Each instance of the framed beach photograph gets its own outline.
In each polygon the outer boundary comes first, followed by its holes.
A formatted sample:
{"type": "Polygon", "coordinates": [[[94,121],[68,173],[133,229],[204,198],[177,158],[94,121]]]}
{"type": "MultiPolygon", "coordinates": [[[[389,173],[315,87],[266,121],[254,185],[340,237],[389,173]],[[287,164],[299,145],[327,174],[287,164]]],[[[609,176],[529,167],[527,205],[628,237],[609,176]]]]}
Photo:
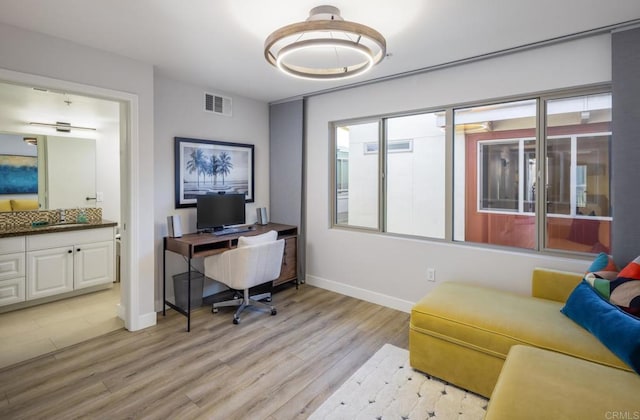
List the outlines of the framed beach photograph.
{"type": "Polygon", "coordinates": [[[0,194],[38,194],[38,176],[37,157],[33,156],[10,155],[0,154],[0,194]]]}
{"type": "Polygon", "coordinates": [[[254,145],[207,140],[175,137],[174,151],[175,157],[175,208],[196,207],[196,199],[198,195],[222,193],[244,193],[247,202],[254,202],[254,145]]]}

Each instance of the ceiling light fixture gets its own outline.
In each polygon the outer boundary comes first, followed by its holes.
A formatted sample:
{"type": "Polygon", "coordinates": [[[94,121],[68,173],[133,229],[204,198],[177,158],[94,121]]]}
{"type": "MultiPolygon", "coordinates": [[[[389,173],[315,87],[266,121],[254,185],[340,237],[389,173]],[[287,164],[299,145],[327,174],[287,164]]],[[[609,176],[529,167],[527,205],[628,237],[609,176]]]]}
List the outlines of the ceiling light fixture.
{"type": "Polygon", "coordinates": [[[320,6],[312,8],[306,21],[287,25],[275,31],[268,36],[264,45],[264,56],[269,63],[289,75],[300,78],[316,80],[330,80],[343,79],[363,74],[381,61],[386,56],[386,41],[379,32],[367,26],[358,23],[346,21],[341,17],[339,9],[332,6],[320,6]]]}
{"type": "Polygon", "coordinates": [[[69,123],[61,122],[52,123],[48,123],[30,122],[29,125],[48,127],[55,128],[59,132],[69,132],[73,129],[80,130],[87,130],[96,131],[96,128],[89,127],[73,126],[69,123]]]}

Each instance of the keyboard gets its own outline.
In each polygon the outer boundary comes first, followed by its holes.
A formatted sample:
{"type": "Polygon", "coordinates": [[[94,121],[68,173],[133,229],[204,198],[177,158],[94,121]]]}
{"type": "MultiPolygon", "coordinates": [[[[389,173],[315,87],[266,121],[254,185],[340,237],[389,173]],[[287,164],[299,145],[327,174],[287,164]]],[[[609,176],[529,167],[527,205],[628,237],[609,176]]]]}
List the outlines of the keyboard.
{"type": "Polygon", "coordinates": [[[234,228],[224,228],[224,229],[212,232],[214,236],[221,236],[225,235],[241,233],[250,231],[251,229],[247,227],[236,227],[234,228]]]}

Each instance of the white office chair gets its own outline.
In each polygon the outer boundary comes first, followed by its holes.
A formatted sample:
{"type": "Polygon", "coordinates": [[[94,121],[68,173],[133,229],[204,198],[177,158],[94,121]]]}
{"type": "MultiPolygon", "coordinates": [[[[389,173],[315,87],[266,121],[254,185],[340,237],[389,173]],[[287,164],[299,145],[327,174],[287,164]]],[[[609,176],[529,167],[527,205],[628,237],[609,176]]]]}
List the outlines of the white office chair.
{"type": "Polygon", "coordinates": [[[243,290],[243,297],[238,297],[228,301],[213,303],[212,312],[216,313],[220,307],[233,306],[239,306],[233,318],[233,323],[238,325],[241,313],[247,306],[260,306],[270,309],[271,315],[276,315],[275,307],[259,301],[266,299],[271,300],[271,292],[263,293],[259,295],[249,296],[249,288],[273,281],[279,277],[282,263],[284,248],[284,239],[277,240],[277,231],[271,231],[264,234],[239,238],[237,248],[215,255],[206,257],[204,263],[206,276],[220,282],[237,291],[243,290]]]}

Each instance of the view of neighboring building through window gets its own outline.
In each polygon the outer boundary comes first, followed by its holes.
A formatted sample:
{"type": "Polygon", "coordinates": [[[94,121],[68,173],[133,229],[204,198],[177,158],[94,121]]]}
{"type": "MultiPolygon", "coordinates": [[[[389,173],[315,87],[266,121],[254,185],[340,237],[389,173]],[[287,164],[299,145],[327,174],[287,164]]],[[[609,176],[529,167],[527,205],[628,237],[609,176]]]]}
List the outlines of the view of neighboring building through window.
{"type": "Polygon", "coordinates": [[[535,145],[537,100],[527,100],[467,108],[455,109],[454,117],[454,240],[534,249],[536,245],[535,204],[536,149],[535,145]]]}
{"type": "Polygon", "coordinates": [[[335,125],[335,188],[334,225],[362,227],[384,232],[442,239],[451,237],[456,241],[538,250],[544,249],[594,253],[602,251],[611,252],[611,216],[610,199],[611,167],[611,93],[563,97],[559,94],[514,101],[451,109],[444,111],[373,119],[367,122],[335,125]],[[445,115],[453,115],[452,162],[447,161],[447,149],[445,115]],[[447,170],[453,173],[453,190],[447,194],[447,170]],[[447,201],[447,196],[454,198],[452,207],[447,201]],[[453,216],[447,222],[447,212],[453,216]]]}
{"type": "Polygon", "coordinates": [[[335,174],[335,224],[377,229],[379,224],[378,199],[379,164],[377,154],[367,153],[366,144],[373,143],[377,144],[379,137],[379,124],[377,120],[372,122],[337,126],[335,130],[335,151],[336,155],[335,174]]]}
{"type": "Polygon", "coordinates": [[[336,193],[336,207],[335,222],[339,225],[370,228],[393,233],[435,238],[445,238],[445,146],[444,113],[427,113],[388,118],[365,123],[336,125],[335,130],[336,160],[335,165],[336,193]],[[383,193],[383,209],[379,209],[379,180],[384,178],[383,193]],[[378,132],[381,124],[386,128],[380,141],[378,132]],[[380,212],[384,212],[383,226],[378,226],[380,212]],[[380,177],[378,167],[385,168],[385,177],[380,177]],[[384,156],[380,156],[380,149],[384,150],[384,156]]]}
{"type": "Polygon", "coordinates": [[[611,242],[610,176],[611,172],[610,158],[611,140],[611,93],[550,100],[546,102],[546,161],[545,180],[547,196],[546,218],[545,223],[547,248],[587,252],[610,252],[611,242]]]}
{"type": "Polygon", "coordinates": [[[445,239],[445,213],[446,209],[445,194],[445,146],[444,113],[426,113],[414,115],[390,118],[386,120],[386,213],[386,232],[445,239]]]}

